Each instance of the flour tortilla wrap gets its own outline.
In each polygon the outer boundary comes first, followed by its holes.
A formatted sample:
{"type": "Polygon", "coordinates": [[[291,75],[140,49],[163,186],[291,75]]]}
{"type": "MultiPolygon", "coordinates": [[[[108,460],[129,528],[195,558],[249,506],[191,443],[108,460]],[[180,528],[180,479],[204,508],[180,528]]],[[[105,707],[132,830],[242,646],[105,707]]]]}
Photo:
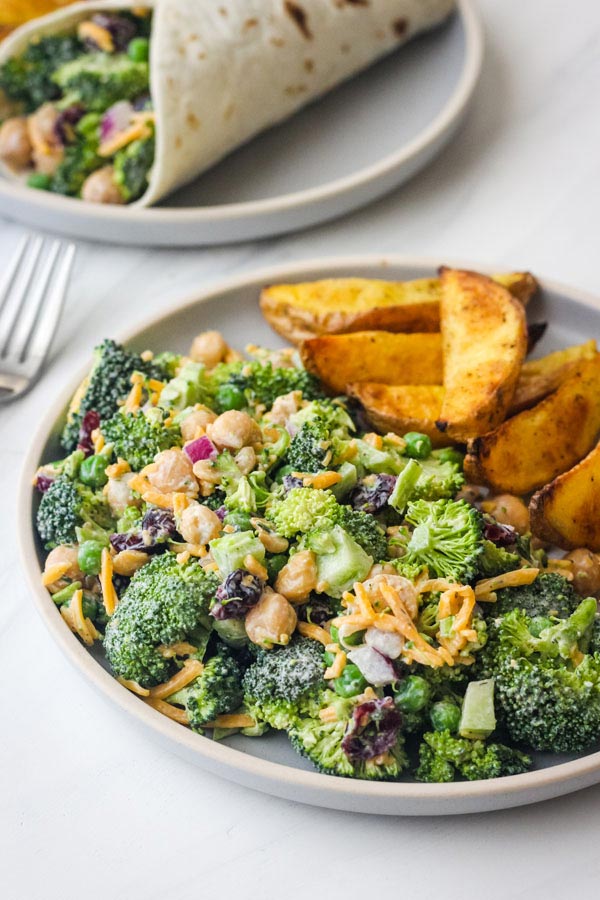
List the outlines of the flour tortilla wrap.
{"type": "MultiPolygon", "coordinates": [[[[142,4],[154,9],[151,43],[150,82],[156,117],[156,157],[146,192],[134,205],[149,206],[200,174],[237,147],[397,48],[416,34],[442,22],[455,6],[454,0],[217,0],[155,0],[142,4]]],[[[17,30],[0,48],[0,62],[23,52],[33,37],[68,30],[97,11],[128,9],[140,3],[105,0],[97,3],[81,2],[28,24],[17,30]]]]}

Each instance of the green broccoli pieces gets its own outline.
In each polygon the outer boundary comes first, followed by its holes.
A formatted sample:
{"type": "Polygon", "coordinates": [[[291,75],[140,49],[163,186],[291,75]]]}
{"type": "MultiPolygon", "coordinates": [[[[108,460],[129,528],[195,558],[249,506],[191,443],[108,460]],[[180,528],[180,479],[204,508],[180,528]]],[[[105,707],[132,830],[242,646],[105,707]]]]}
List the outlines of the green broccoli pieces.
{"type": "Polygon", "coordinates": [[[104,643],[107,658],[115,675],[136,681],[144,687],[150,687],[167,679],[171,673],[173,663],[159,652],[159,647],[186,640],[196,646],[205,646],[211,622],[208,612],[215,600],[215,594],[219,581],[213,573],[206,572],[197,560],[193,559],[182,565],[178,564],[175,554],[167,552],[154,558],[135,573],[107,626],[104,643]]]}
{"type": "Polygon", "coordinates": [[[89,175],[102,166],[106,162],[97,153],[97,144],[76,140],[76,142],[65,146],[64,156],[52,178],[51,187],[52,192],[67,196],[79,196],[84,182],[89,175]]]}
{"type": "Polygon", "coordinates": [[[155,139],[153,134],[151,137],[134,141],[117,153],[114,160],[114,179],[127,203],[136,200],[144,193],[148,186],[148,175],[154,161],[155,147],[155,139]]]}
{"type": "Polygon", "coordinates": [[[292,416],[291,423],[295,428],[299,429],[292,439],[284,461],[296,471],[308,473],[317,473],[325,469],[336,466],[351,437],[350,432],[354,430],[354,425],[345,408],[340,402],[323,400],[311,403],[292,416]]]}
{"type": "Polygon", "coordinates": [[[464,582],[473,579],[477,570],[477,562],[482,550],[482,527],[480,513],[466,501],[441,500],[431,502],[422,500],[409,504],[404,521],[413,529],[405,546],[405,553],[396,562],[399,572],[414,572],[415,567],[427,566],[431,577],[442,577],[464,582]]]}
{"type": "Polygon", "coordinates": [[[127,461],[133,471],[139,471],[151,463],[159,452],[182,444],[181,430],[175,425],[164,426],[162,410],[153,410],[146,414],[142,412],[125,414],[120,412],[102,423],[101,431],[106,442],[113,444],[115,455],[127,461]]]}
{"type": "Polygon", "coordinates": [[[76,527],[90,522],[102,530],[111,530],[114,526],[114,521],[103,495],[78,482],[71,481],[66,475],[61,475],[50,484],[47,491],[43,494],[37,514],[37,531],[48,548],[62,544],[74,543],[77,539],[76,527]]]}
{"type": "Polygon", "coordinates": [[[418,781],[436,783],[453,782],[458,774],[469,781],[489,779],[524,773],[531,767],[531,759],[526,754],[499,743],[486,743],[481,740],[470,740],[453,736],[448,730],[425,733],[419,749],[419,765],[414,775],[418,781]]]}
{"type": "Polygon", "coordinates": [[[572,585],[561,574],[548,572],[540,574],[531,584],[501,589],[497,593],[497,600],[492,609],[493,615],[503,615],[515,609],[520,609],[531,618],[540,617],[548,617],[566,618],[570,616],[578,605],[579,599],[572,585]]]}
{"type": "Polygon", "coordinates": [[[511,738],[534,749],[555,752],[577,752],[585,749],[600,739],[600,656],[587,654],[586,650],[596,617],[596,600],[589,598],[581,602],[569,619],[530,618],[518,608],[491,623],[489,640],[480,657],[480,669],[484,675],[495,679],[497,708],[503,723],[511,738]]]}
{"type": "Polygon", "coordinates": [[[57,34],[49,36],[32,42],[20,57],[13,57],[0,67],[0,87],[10,100],[23,104],[24,112],[31,113],[46,102],[60,98],[60,90],[52,79],[53,73],[61,66],[81,56],[84,51],[83,43],[75,36],[57,34]]]}
{"type": "Polygon", "coordinates": [[[252,360],[217,366],[213,373],[217,387],[215,408],[219,411],[235,408],[254,407],[260,404],[270,408],[278,397],[293,391],[301,391],[305,400],[317,399],[324,396],[316,378],[301,367],[275,367],[269,361],[252,360]]]}
{"type": "Polygon", "coordinates": [[[64,448],[70,453],[77,445],[80,426],[85,413],[95,410],[101,421],[110,418],[119,410],[119,401],[126,398],[131,388],[131,375],[135,372],[139,372],[151,378],[161,379],[164,373],[160,366],[150,361],[142,360],[140,356],[130,352],[120,345],[111,340],[107,339],[95,348],[92,369],[77,393],[67,417],[67,421],[61,440],[64,448]]]}
{"type": "Polygon", "coordinates": [[[516,553],[510,552],[505,548],[497,546],[491,541],[484,539],[482,542],[482,551],[477,561],[477,577],[486,578],[494,577],[509,571],[512,571],[520,567],[522,563],[520,556],[516,553]]]}
{"type": "Polygon", "coordinates": [[[385,531],[380,525],[375,517],[369,513],[346,506],[340,506],[337,521],[341,526],[362,548],[376,562],[383,560],[387,555],[387,539],[385,531]]]}
{"type": "Polygon", "coordinates": [[[193,730],[200,730],[219,715],[235,712],[241,705],[243,698],[241,680],[242,670],[237,660],[226,647],[221,646],[205,665],[201,674],[189,685],[167,698],[172,703],[185,706],[188,715],[189,723],[193,730]]]}
{"type": "Polygon", "coordinates": [[[291,489],[284,498],[271,503],[267,511],[267,516],[273,523],[278,533],[283,536],[289,538],[293,537],[299,533],[305,534],[320,529],[327,530],[337,521],[339,514],[339,505],[332,491],[299,487],[291,489]]]}
{"type": "Polygon", "coordinates": [[[322,646],[317,641],[295,636],[289,644],[278,649],[258,651],[256,658],[244,674],[243,683],[246,705],[253,716],[277,729],[289,729],[310,707],[323,683],[325,665],[322,646]]]}
{"type": "Polygon", "coordinates": [[[126,54],[86,53],[63,64],[52,74],[52,80],[73,103],[80,103],[89,111],[102,112],[119,101],[132,100],[149,90],[149,67],[147,62],[135,62],[126,54]]]}

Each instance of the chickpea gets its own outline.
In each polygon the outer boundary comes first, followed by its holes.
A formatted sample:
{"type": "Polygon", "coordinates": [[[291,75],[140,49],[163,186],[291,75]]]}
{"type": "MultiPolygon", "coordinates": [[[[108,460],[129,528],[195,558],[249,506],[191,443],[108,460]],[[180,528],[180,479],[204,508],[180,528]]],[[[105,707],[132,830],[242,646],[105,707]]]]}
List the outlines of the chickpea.
{"type": "Polygon", "coordinates": [[[104,489],[106,498],[111,511],[116,515],[121,515],[128,506],[139,506],[141,501],[135,497],[129,483],[135,474],[130,472],[117,478],[110,478],[104,489]]]}
{"type": "Polygon", "coordinates": [[[205,544],[218,537],[222,529],[222,522],[215,512],[197,502],[192,502],[183,512],[178,521],[178,529],[186,542],[197,545],[205,544]]]}
{"type": "Polygon", "coordinates": [[[25,170],[32,165],[32,148],[27,126],[27,120],[23,117],[16,117],[6,120],[0,127],[0,157],[6,165],[17,171],[25,170]]]}
{"type": "Polygon", "coordinates": [[[83,184],[81,194],[83,200],[89,202],[94,203],[120,205],[124,203],[124,199],[118,186],[114,180],[114,170],[113,166],[108,165],[97,170],[87,177],[83,184]]]}
{"type": "Polygon", "coordinates": [[[288,562],[280,571],[276,580],[275,589],[293,603],[305,602],[311,591],[315,589],[318,579],[315,555],[311,550],[297,552],[291,556],[288,562]]]}
{"type": "Polygon", "coordinates": [[[525,503],[518,497],[508,494],[502,494],[490,498],[481,504],[483,511],[492,515],[499,523],[513,527],[521,534],[527,533],[530,529],[529,511],[525,503]]]}
{"type": "Polygon", "coordinates": [[[68,564],[69,568],[63,573],[59,582],[64,578],[67,578],[74,581],[79,581],[83,579],[84,575],[79,567],[78,560],[78,548],[64,545],[60,545],[51,550],[45,562],[44,571],[46,572],[56,565],[68,564]]]}
{"type": "Polygon", "coordinates": [[[206,407],[201,409],[195,410],[185,417],[181,424],[181,431],[184,441],[191,441],[201,436],[205,431],[207,425],[215,421],[218,416],[206,407]]]}
{"type": "Polygon", "coordinates": [[[114,572],[127,577],[131,577],[135,572],[149,561],[150,557],[147,553],[139,550],[128,549],[117,553],[112,560],[114,572]]]}
{"type": "Polygon", "coordinates": [[[566,554],[564,558],[572,562],[572,568],[573,578],[572,585],[579,594],[585,597],[590,596],[598,596],[600,593],[600,560],[598,556],[586,548],[578,548],[566,554]]]}
{"type": "Polygon", "coordinates": [[[234,410],[229,410],[219,416],[213,423],[209,424],[206,430],[209,437],[218,447],[237,451],[246,446],[257,444],[261,439],[261,432],[256,422],[245,412],[234,410]]]}
{"type": "Polygon", "coordinates": [[[54,105],[50,103],[45,103],[38,110],[28,117],[27,124],[30,142],[33,148],[33,161],[37,172],[48,175],[53,175],[62,161],[64,154],[63,146],[56,132],[56,124],[59,114],[54,105]]]}
{"type": "Polygon", "coordinates": [[[235,461],[243,475],[247,475],[252,472],[256,465],[257,459],[255,451],[252,447],[247,446],[242,448],[235,456],[235,461]]]}
{"type": "Polygon", "coordinates": [[[171,448],[156,455],[154,462],[147,470],[148,479],[152,486],[159,491],[165,493],[177,492],[195,495],[198,491],[198,485],[193,470],[193,464],[185,452],[178,448],[171,448]]]}
{"type": "Polygon", "coordinates": [[[196,336],[193,341],[190,351],[190,356],[193,361],[202,363],[208,368],[213,368],[219,363],[223,361],[227,355],[229,348],[219,331],[206,331],[196,336]]]}
{"type": "Polygon", "coordinates": [[[246,632],[251,642],[266,649],[271,649],[274,644],[287,644],[296,627],[297,621],[296,612],[286,598],[268,588],[262,594],[258,602],[248,613],[245,620],[246,632]]]}
{"type": "Polygon", "coordinates": [[[267,416],[268,420],[274,424],[285,426],[288,422],[291,416],[299,410],[302,399],[302,391],[293,391],[277,398],[267,416]]]}

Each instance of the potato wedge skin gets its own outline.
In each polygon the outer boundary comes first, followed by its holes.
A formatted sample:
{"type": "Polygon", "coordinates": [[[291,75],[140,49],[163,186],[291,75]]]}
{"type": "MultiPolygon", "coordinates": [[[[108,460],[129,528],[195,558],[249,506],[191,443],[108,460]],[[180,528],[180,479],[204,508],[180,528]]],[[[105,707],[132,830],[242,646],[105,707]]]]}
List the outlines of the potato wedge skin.
{"type": "MultiPolygon", "coordinates": [[[[395,332],[438,332],[440,325],[440,308],[441,284],[438,278],[423,279],[401,282],[359,278],[336,278],[312,282],[266,286],[261,293],[260,304],[263,315],[277,333],[297,346],[303,341],[322,334],[350,332],[368,330],[387,330],[395,332]]],[[[539,287],[531,273],[509,273],[493,276],[525,305],[539,287]]]]}
{"type": "Polygon", "coordinates": [[[435,447],[447,446],[452,443],[451,439],[436,428],[435,421],[439,414],[444,390],[441,385],[404,385],[398,386],[373,383],[356,383],[347,385],[347,392],[361,403],[369,420],[373,426],[381,431],[390,431],[400,435],[413,431],[428,435],[435,447]]]}
{"type": "Polygon", "coordinates": [[[367,331],[341,335],[325,335],[302,342],[300,353],[304,366],[319,378],[332,394],[344,394],[347,384],[359,382],[375,382],[387,384],[440,384],[442,379],[442,343],[440,334],[396,334],[379,331],[367,331]]]}
{"type": "Polygon", "coordinates": [[[522,412],[509,419],[493,431],[470,442],[465,463],[465,474],[470,481],[489,486],[498,492],[525,494],[541,487],[569,469],[585,456],[595,444],[600,428],[600,355],[591,360],[583,363],[563,383],[556,391],[531,409],[522,412]]]}
{"type": "Polygon", "coordinates": [[[523,364],[511,406],[510,413],[516,413],[533,406],[557,388],[577,366],[582,361],[594,358],[597,352],[596,341],[592,339],[587,342],[560,350],[535,360],[528,360],[523,364]]]}
{"type": "Polygon", "coordinates": [[[443,349],[445,394],[437,427],[455,439],[463,441],[486,433],[503,421],[510,407],[527,347],[527,329],[523,306],[504,288],[485,276],[461,270],[441,269],[443,291],[440,305],[443,349]]]}
{"type": "Polygon", "coordinates": [[[583,460],[566,472],[560,475],[532,496],[529,507],[533,535],[565,549],[573,549],[579,547],[586,547],[596,552],[600,551],[600,517],[597,512],[600,507],[600,445],[597,445],[583,460]]]}

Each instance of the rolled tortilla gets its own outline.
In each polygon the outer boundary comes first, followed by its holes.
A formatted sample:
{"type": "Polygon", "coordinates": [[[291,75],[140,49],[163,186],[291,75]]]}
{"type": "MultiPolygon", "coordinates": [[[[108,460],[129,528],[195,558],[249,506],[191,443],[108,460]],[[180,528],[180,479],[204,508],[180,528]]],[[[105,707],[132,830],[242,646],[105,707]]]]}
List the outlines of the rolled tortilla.
{"type": "MultiPolygon", "coordinates": [[[[150,85],[156,116],[156,153],[147,191],[134,205],[149,206],[197,176],[258,133],[279,122],[426,29],[441,23],[453,9],[456,0],[218,0],[151,0],[142,5],[154,8],[150,64],[150,85]]],[[[23,52],[32,38],[75,28],[78,22],[101,10],[127,9],[141,4],[119,0],[82,2],[22,26],[0,48],[0,63],[23,52]]]]}

